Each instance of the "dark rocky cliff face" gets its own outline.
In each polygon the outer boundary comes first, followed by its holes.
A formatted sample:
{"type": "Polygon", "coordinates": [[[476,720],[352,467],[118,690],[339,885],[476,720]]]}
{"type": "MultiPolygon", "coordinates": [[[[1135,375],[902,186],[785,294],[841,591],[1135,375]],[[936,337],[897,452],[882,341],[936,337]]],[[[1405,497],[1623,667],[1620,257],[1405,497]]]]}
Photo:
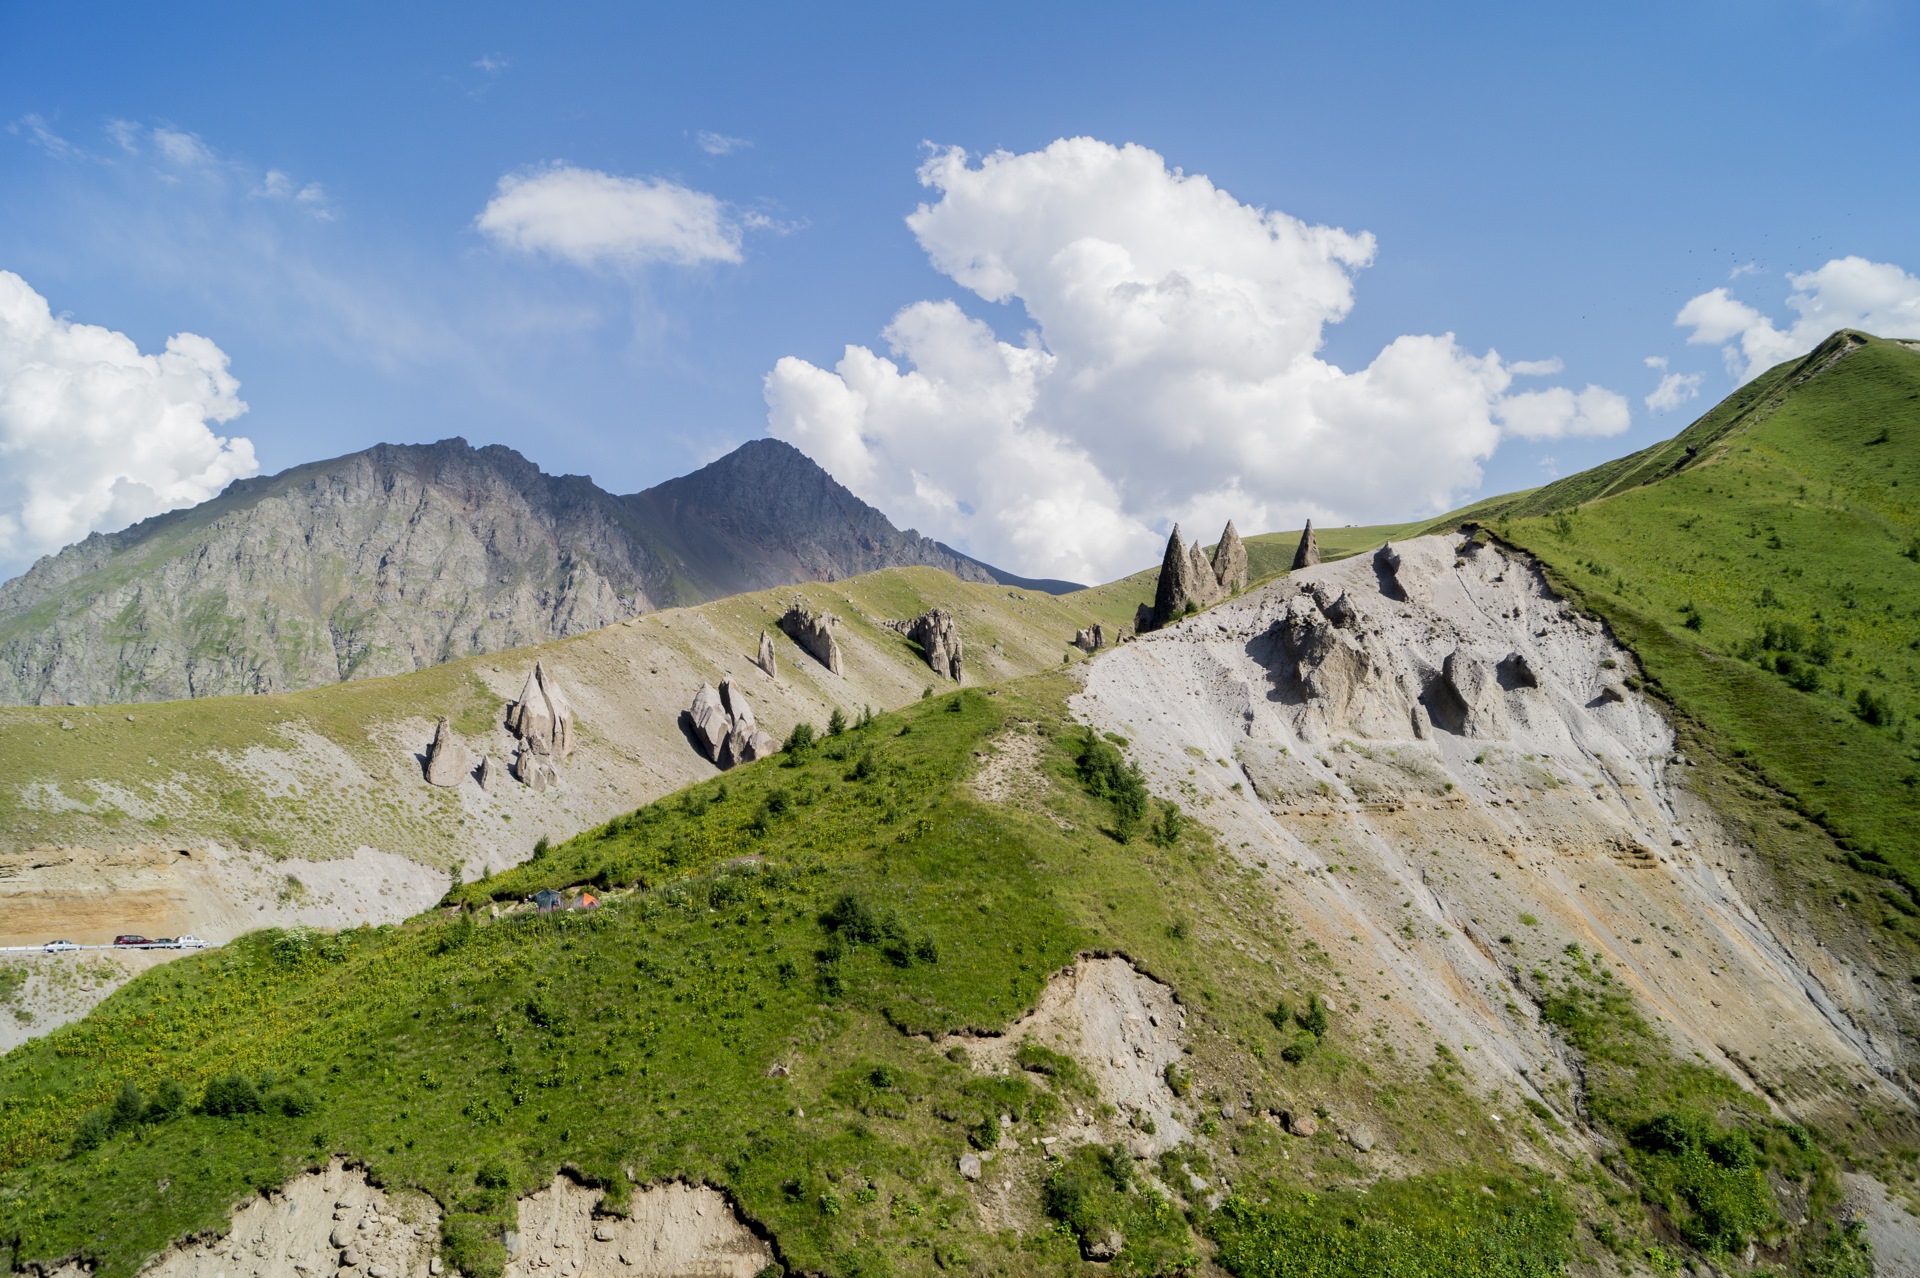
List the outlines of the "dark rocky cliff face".
{"type": "Polygon", "coordinates": [[[0,704],[82,704],[285,691],[341,680],[406,672],[462,656],[578,634],[657,607],[693,603],[743,590],[842,577],[889,566],[927,563],[972,580],[990,580],[985,569],[912,532],[902,532],[789,445],[760,439],[690,475],[626,498],[609,494],[582,476],[548,476],[512,449],[451,440],[420,446],[387,446],[235,484],[215,500],[71,546],[0,588],[0,704]]]}

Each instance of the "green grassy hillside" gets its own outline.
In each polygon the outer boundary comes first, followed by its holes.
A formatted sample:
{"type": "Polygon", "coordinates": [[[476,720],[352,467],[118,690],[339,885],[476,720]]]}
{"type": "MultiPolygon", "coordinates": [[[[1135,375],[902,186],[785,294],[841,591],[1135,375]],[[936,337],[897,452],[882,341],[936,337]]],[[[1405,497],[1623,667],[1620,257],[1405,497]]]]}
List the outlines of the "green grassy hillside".
{"type": "Polygon", "coordinates": [[[1117,1224],[1128,1239],[1121,1272],[1178,1273],[1216,1242],[1236,1274],[1551,1275],[1574,1253],[1574,1205],[1631,1229],[1638,1214],[1611,1210],[1554,1144],[1549,1121],[1498,1124],[1445,1067],[1374,1052],[1360,1004],[1335,1000],[1339,975],[1274,927],[1270,889],[1222,856],[1194,825],[1123,845],[1108,834],[1119,810],[1081,787],[1073,760],[1083,747],[1060,711],[1067,681],[1055,675],[1022,688],[944,694],[795,754],[753,765],[579,836],[498,881],[466,885],[453,898],[477,907],[543,885],[602,884],[608,899],[596,913],[488,918],[486,908],[335,934],[269,931],[143,976],[81,1023],[0,1058],[0,1264],[85,1255],[103,1278],[122,1278],[180,1234],[221,1228],[233,1203],[335,1153],[364,1161],[383,1185],[424,1189],[446,1208],[442,1250],[466,1274],[498,1274],[514,1200],[568,1166],[623,1201],[631,1183],[676,1175],[725,1187],[772,1236],[789,1267],[821,1273],[1079,1272],[1077,1239],[1117,1224]],[[1123,953],[1173,988],[1192,1014],[1191,1054],[1179,1074],[1206,1137],[1143,1168],[1088,1150],[1054,1159],[1040,1141],[1098,1102],[1074,1064],[1038,1055],[1026,1072],[987,1075],[925,1035],[1001,1028],[1031,1004],[1050,975],[1086,951],[1123,953]],[[1330,1124],[1316,1140],[1282,1136],[1261,1111],[1290,1104],[1394,1126],[1391,1175],[1358,1192],[1359,1169],[1330,1124]],[[1003,1115],[1018,1141],[994,1161],[1042,1223],[1036,1231],[993,1231],[977,1217],[955,1162],[972,1145],[993,1145],[1003,1115]],[[1008,730],[1034,739],[1048,790],[1031,806],[985,804],[963,783],[979,755],[1009,744],[1008,730]],[[1239,1189],[1210,1213],[1189,1176],[1239,1189]]]}
{"type": "Polygon", "coordinates": [[[1788,882],[1871,924],[1883,939],[1897,939],[1919,981],[1913,938],[1920,933],[1920,637],[1920,352],[1906,344],[1841,333],[1804,360],[1765,373],[1669,443],[1534,493],[1492,516],[1497,533],[1541,558],[1566,590],[1609,621],[1645,663],[1647,676],[1702,745],[1730,768],[1725,801],[1779,799],[1785,806],[1768,815],[1763,801],[1746,824],[1761,845],[1778,850],[1788,882]],[[1833,862],[1868,879],[1836,883],[1833,862]],[[1801,832],[1809,821],[1826,839],[1801,832]]]}

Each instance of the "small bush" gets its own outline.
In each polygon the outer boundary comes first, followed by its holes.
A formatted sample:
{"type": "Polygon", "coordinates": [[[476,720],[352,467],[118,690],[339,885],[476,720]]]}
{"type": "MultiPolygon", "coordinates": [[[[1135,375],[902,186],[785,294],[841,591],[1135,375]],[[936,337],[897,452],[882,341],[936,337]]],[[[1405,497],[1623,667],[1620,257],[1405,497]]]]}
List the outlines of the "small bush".
{"type": "Polygon", "coordinates": [[[259,1089],[239,1072],[232,1072],[209,1081],[200,1106],[204,1113],[219,1117],[232,1117],[259,1112],[265,1107],[259,1089]]]}
{"type": "Polygon", "coordinates": [[[146,1107],[146,1120],[152,1122],[165,1121],[185,1111],[188,1107],[188,1098],[184,1087],[176,1080],[168,1079],[162,1081],[156,1088],[146,1107]]]}
{"type": "Polygon", "coordinates": [[[1144,779],[1136,765],[1130,764],[1113,744],[1099,736],[1089,726],[1083,739],[1077,761],[1078,775],[1092,796],[1111,800],[1115,814],[1114,834],[1122,842],[1128,842],[1148,813],[1149,798],[1144,779]]]}
{"type": "Polygon", "coordinates": [[[1896,721],[1897,713],[1890,701],[1866,688],[1860,688],[1856,694],[1854,712],[1859,719],[1872,726],[1886,726],[1896,721]]]}
{"type": "Polygon", "coordinates": [[[1163,1079],[1176,1098],[1185,1098],[1191,1090],[1191,1076],[1180,1068],[1177,1062],[1169,1061],[1163,1072],[1163,1079]]]}
{"type": "Polygon", "coordinates": [[[532,861],[539,861],[545,858],[551,850],[551,842],[547,836],[542,836],[535,843],[532,850],[532,861]]]}
{"type": "Polygon", "coordinates": [[[265,1107],[269,1110],[290,1118],[304,1117],[314,1112],[318,1107],[318,1101],[312,1091],[300,1084],[270,1092],[265,1099],[265,1107]]]}
{"type": "Polygon", "coordinates": [[[815,741],[815,731],[810,723],[801,722],[795,724],[782,747],[783,751],[792,755],[802,755],[811,749],[815,741]]]}
{"type": "Polygon", "coordinates": [[[844,713],[837,705],[830,715],[826,729],[828,737],[839,736],[847,730],[848,722],[844,713]]]}
{"type": "Polygon", "coordinates": [[[121,1087],[110,1107],[110,1118],[114,1128],[127,1128],[142,1122],[147,1113],[147,1103],[138,1086],[129,1079],[121,1087]]]}
{"type": "Polygon", "coordinates": [[[1170,849],[1178,842],[1186,824],[1186,818],[1177,804],[1169,802],[1163,805],[1160,816],[1149,832],[1149,841],[1164,849],[1170,849]]]}
{"type": "Polygon", "coordinates": [[[1311,995],[1308,1007],[1298,1018],[1300,1026],[1311,1034],[1316,1040],[1324,1038],[1329,1028],[1329,1018],[1328,1009],[1318,993],[1311,995]]]}

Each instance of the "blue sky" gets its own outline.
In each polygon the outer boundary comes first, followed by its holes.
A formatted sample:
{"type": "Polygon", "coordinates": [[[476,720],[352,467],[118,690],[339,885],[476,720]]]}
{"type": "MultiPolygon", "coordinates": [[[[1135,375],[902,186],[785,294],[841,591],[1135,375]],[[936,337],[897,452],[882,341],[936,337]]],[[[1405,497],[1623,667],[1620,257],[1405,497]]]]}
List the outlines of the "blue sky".
{"type": "MultiPolygon", "coordinates": [[[[190,457],[151,480],[59,456],[16,444],[0,484],[0,573],[77,529],[109,527],[255,466],[266,471],[375,444],[463,435],[628,492],[690,468],[773,426],[895,517],[1028,572],[1118,569],[1170,520],[1388,519],[1430,503],[1531,485],[1671,434],[1766,356],[1800,341],[1788,278],[1852,257],[1895,273],[1800,284],[1821,314],[1902,322],[1914,268],[1920,23],[1911,5],[1732,0],[1619,6],[1213,5],[356,5],[0,6],[0,262],[62,317],[122,334],[149,356],[181,332],[212,342],[239,386],[222,388],[204,351],[140,394],[189,376],[214,433],[250,440],[252,460],[169,435],[190,457]],[[1022,201],[1086,165],[1064,151],[988,182],[982,155],[1036,156],[1061,138],[1098,139],[1103,165],[1131,143],[1242,206],[1374,238],[1337,267],[1351,294],[1320,303],[1315,360],[1351,375],[1404,335],[1456,335],[1450,377],[1486,380],[1485,356],[1545,365],[1485,392],[1495,423],[1429,459],[1364,405],[1291,436],[1268,420],[1294,399],[1274,368],[1255,369],[1224,424],[1203,423],[1172,464],[1181,413],[1124,420],[1136,400],[1173,402],[1217,373],[1157,353],[1107,395],[1069,402],[1105,339],[1074,353],[1065,307],[1079,277],[1040,279],[1055,248],[1110,222],[1117,184],[1086,188],[1059,209],[1058,240],[1031,240],[1022,201]],[[478,220],[509,182],[564,172],[704,199],[717,249],[594,250],[523,221],[519,240],[478,220]],[[897,369],[930,368],[989,329],[1006,367],[930,406],[887,408],[876,397],[914,386],[840,363],[850,343],[887,356],[890,323],[897,369]],[[1000,301],[951,262],[984,246],[1029,263],[1000,301]],[[1661,411],[1644,401],[1665,375],[1699,378],[1694,398],[1661,411]],[[1615,399],[1505,400],[1547,386],[1608,391],[1615,399]],[[921,175],[945,147],[971,157],[930,186],[921,175]],[[920,203],[943,205],[930,230],[905,222],[920,203]],[[1342,487],[1335,474],[1379,467],[1380,482],[1342,487]],[[1728,292],[1676,326],[1681,307],[1719,287],[1728,292]],[[980,414],[1030,413],[1010,435],[980,414]],[[907,437],[944,431],[945,452],[907,437]]],[[[1157,271],[1240,269],[1208,258],[1207,230],[1133,222],[1109,233],[1157,271]]],[[[1294,278],[1247,267],[1283,309],[1294,278]]],[[[1131,167],[1141,192],[1193,188],[1131,167]]]]}

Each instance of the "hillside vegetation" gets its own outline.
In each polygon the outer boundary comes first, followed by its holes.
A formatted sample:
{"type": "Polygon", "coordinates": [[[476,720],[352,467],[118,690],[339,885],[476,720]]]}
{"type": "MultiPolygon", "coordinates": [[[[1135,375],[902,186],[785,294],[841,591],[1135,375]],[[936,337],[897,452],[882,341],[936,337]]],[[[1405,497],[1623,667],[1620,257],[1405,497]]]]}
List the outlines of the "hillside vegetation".
{"type": "Polygon", "coordinates": [[[1726,769],[1717,801],[1776,862],[1783,891],[1863,925],[1899,958],[1870,965],[1920,984],[1920,679],[1920,349],[1843,332],[1805,358],[1762,375],[1671,441],[1531,494],[1488,517],[1500,536],[1538,556],[1564,590],[1609,622],[1645,664],[1648,682],[1672,707],[1701,750],[1726,769]]]}
{"type": "Polygon", "coordinates": [[[1572,1252],[1573,1201],[1598,1201],[1548,1130],[1526,1125],[1529,1159],[1564,1166],[1559,1183],[1486,1141],[1487,1115],[1444,1067],[1372,1054],[1320,991],[1332,977],[1275,931],[1268,889],[1216,850],[1200,828],[1152,812],[1154,835],[1123,844],[1106,832],[1125,818],[1125,765],[1097,751],[1089,786],[1086,737],[1062,719],[1059,676],[1021,687],[944,694],[589,830],[497,881],[466,885],[451,900],[477,906],[542,885],[604,884],[597,911],[489,918],[485,908],[346,932],[266,931],[143,977],[84,1021],[0,1059],[0,1259],[16,1266],[79,1254],[120,1278],[183,1233],[221,1227],[235,1202],[337,1152],[365,1161],[381,1184],[422,1188],[444,1206],[443,1251],[466,1274],[499,1274],[514,1201],[566,1166],[622,1203],[633,1184],[677,1175],[722,1186],[773,1236],[788,1267],[841,1274],[1079,1270],[1080,1243],[1123,1230],[1122,1271],[1166,1274],[1191,1267],[1210,1232],[1236,1274],[1551,1275],[1572,1252]],[[1000,1029],[1034,1001],[1051,975],[1087,951],[1120,952],[1175,989],[1190,1011],[1190,1055],[1166,1079],[1198,1137],[1142,1165],[1096,1141],[1040,1142],[1096,1123],[1129,1131],[1072,1060],[1035,1049],[1011,1075],[977,1070],[965,1031],[1000,1029]],[[1283,1136],[1263,1113],[1282,1089],[1353,1118],[1388,1108],[1405,1144],[1393,1177],[1367,1193],[1335,1188],[1359,1170],[1330,1122],[1316,1139],[1283,1136]],[[980,752],[1033,749],[1042,785],[1028,804],[982,802],[964,782],[980,752]],[[989,1228],[970,1204],[956,1158],[977,1147],[1038,1231],[989,1228]],[[1218,1183],[1235,1194],[1209,1213],[1198,1186],[1218,1183]],[[1285,1235],[1284,1261],[1260,1240],[1285,1235]]]}

